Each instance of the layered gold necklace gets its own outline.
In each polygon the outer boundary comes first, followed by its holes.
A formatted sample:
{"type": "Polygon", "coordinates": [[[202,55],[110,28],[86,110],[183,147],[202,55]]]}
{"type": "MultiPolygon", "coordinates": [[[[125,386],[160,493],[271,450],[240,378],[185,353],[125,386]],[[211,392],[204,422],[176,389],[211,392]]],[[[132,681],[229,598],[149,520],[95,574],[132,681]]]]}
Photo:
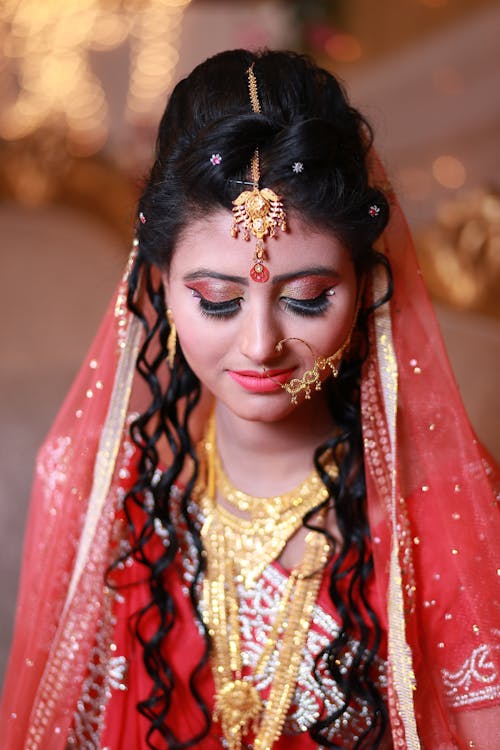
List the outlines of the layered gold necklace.
{"type": "MultiPolygon", "coordinates": [[[[328,493],[316,470],[294,491],[270,498],[254,498],[233,487],[223,469],[215,447],[215,422],[213,417],[201,449],[205,477],[199,493],[199,500],[204,518],[202,537],[207,556],[207,570],[203,588],[203,615],[213,642],[213,672],[216,690],[214,718],[220,722],[229,750],[240,750],[243,738],[251,731],[256,735],[253,744],[255,750],[270,750],[282,733],[283,725],[294,696],[298,673],[324,566],[331,547],[322,532],[308,531],[305,540],[305,552],[302,562],[290,574],[264,647],[252,675],[243,675],[239,613],[238,586],[251,589],[265,568],[280,555],[289,539],[302,527],[304,516],[327,500],[328,493]],[[254,684],[258,677],[270,669],[271,661],[273,666],[272,684],[265,707],[254,684]],[[216,499],[223,496],[229,505],[249,514],[250,518],[242,518],[221,505],[216,499]]],[[[324,527],[326,512],[323,508],[315,518],[315,526],[324,527]]]]}

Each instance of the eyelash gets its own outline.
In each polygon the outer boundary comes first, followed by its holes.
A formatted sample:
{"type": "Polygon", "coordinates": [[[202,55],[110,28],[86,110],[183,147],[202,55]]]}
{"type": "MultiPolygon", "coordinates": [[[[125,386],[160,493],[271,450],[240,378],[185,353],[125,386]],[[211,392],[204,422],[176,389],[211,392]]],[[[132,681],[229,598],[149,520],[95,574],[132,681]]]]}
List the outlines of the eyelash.
{"type": "Polygon", "coordinates": [[[282,300],[284,308],[300,316],[307,317],[311,317],[320,316],[324,314],[330,306],[331,295],[327,294],[328,290],[326,290],[315,298],[305,299],[298,299],[283,297],[282,300]]]}
{"type": "MultiPolygon", "coordinates": [[[[281,299],[284,309],[302,317],[313,317],[323,315],[330,306],[331,294],[328,294],[329,290],[325,290],[315,298],[305,299],[298,299],[283,297],[281,299]]],[[[224,302],[212,302],[193,290],[193,296],[199,300],[200,313],[207,318],[213,318],[228,319],[233,317],[237,314],[241,307],[241,302],[242,298],[238,297],[224,302]]]]}
{"type": "Polygon", "coordinates": [[[200,313],[204,316],[210,318],[218,318],[227,319],[233,317],[240,309],[241,298],[237,298],[219,303],[212,302],[197,294],[196,296],[199,300],[200,313]]]}

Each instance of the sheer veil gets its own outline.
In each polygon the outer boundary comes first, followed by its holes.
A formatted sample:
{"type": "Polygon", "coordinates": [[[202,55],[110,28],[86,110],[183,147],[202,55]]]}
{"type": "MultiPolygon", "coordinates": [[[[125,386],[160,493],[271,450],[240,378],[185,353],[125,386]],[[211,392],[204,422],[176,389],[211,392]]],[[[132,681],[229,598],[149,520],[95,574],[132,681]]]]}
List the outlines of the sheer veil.
{"type": "MultiPolygon", "coordinates": [[[[371,159],[372,182],[389,192],[392,217],[377,249],[387,255],[394,275],[394,297],[372,315],[369,353],[362,379],[362,415],[370,526],[372,532],[375,568],[381,600],[386,603],[389,652],[389,705],[394,747],[413,749],[421,747],[444,750],[462,746],[456,736],[476,738],[476,747],[493,748],[497,734],[491,707],[500,700],[498,584],[495,550],[500,531],[493,487],[498,478],[471,430],[452,374],[401,209],[387,187],[384,171],[374,153],[371,159]]],[[[141,324],[125,307],[128,270],[124,274],[89,353],[39,453],[26,538],[14,639],[0,715],[2,746],[5,750],[64,750],[97,638],[102,636],[102,624],[109,617],[111,593],[105,584],[105,570],[116,555],[114,519],[128,481],[124,466],[130,414],[143,406],[135,365],[142,334],[141,324]]],[[[366,289],[365,305],[380,297],[386,278],[375,273],[366,289]]]]}
{"type": "MultiPolygon", "coordinates": [[[[499,476],[475,437],[463,407],[430,300],[424,285],[404,216],[389,188],[392,218],[382,238],[381,248],[391,264],[395,290],[390,305],[377,309],[371,329],[371,353],[362,382],[362,412],[369,513],[377,581],[387,605],[390,679],[389,704],[395,747],[456,748],[455,736],[476,738],[476,747],[487,748],[494,746],[495,722],[484,709],[499,698],[498,570],[494,560],[500,522],[494,494],[499,476]]],[[[371,165],[372,181],[387,189],[386,174],[374,153],[371,165]]],[[[376,299],[379,281],[374,278],[373,293],[376,299]]]]}

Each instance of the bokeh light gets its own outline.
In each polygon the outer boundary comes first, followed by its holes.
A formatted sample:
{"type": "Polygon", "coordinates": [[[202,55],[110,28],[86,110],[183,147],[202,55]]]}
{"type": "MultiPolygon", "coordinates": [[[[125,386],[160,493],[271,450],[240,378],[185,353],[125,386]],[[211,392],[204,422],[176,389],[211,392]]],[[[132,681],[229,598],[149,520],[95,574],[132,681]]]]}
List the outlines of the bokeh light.
{"type": "Polygon", "coordinates": [[[442,155],[435,159],[432,166],[432,172],[435,179],[441,186],[451,189],[457,189],[462,187],[466,180],[466,169],[462,162],[456,157],[449,155],[442,155]]]}
{"type": "Polygon", "coordinates": [[[346,63],[350,63],[355,62],[361,58],[362,54],[362,49],[360,41],[353,35],[345,33],[336,32],[329,37],[325,43],[325,51],[331,58],[337,62],[346,63]]]}
{"type": "Polygon", "coordinates": [[[91,67],[90,52],[110,50],[130,40],[131,51],[130,74],[126,113],[132,120],[136,114],[157,116],[157,110],[163,105],[165,92],[169,89],[178,56],[177,50],[183,13],[191,0],[146,0],[139,4],[132,0],[55,0],[45,3],[34,0],[5,0],[0,6],[0,35],[4,42],[4,77],[9,80],[5,106],[0,114],[0,137],[11,141],[25,138],[45,127],[53,128],[63,134],[71,154],[89,155],[99,150],[107,140],[109,125],[108,105],[104,88],[91,67]]]}
{"type": "Polygon", "coordinates": [[[163,110],[165,95],[169,88],[178,59],[178,41],[183,10],[189,5],[189,0],[151,0],[134,26],[131,33],[132,57],[129,90],[127,100],[127,119],[141,122],[147,114],[163,110]]]}

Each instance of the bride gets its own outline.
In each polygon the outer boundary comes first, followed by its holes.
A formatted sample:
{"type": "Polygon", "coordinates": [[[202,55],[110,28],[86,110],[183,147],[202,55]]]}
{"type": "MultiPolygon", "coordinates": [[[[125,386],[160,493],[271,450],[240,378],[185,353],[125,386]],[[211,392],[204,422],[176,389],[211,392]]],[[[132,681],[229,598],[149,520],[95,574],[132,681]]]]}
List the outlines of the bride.
{"type": "Polygon", "coordinates": [[[292,748],[493,748],[500,692],[494,546],[499,533],[493,493],[494,469],[474,437],[460,401],[399,206],[372,147],[371,130],[332,75],[294,53],[237,51],[219,54],[197,67],[173,92],[160,125],[155,163],[139,204],[136,238],[128,266],[96,339],[40,453],[29,522],[14,641],[2,707],[4,749],[111,748],[292,748]]]}

